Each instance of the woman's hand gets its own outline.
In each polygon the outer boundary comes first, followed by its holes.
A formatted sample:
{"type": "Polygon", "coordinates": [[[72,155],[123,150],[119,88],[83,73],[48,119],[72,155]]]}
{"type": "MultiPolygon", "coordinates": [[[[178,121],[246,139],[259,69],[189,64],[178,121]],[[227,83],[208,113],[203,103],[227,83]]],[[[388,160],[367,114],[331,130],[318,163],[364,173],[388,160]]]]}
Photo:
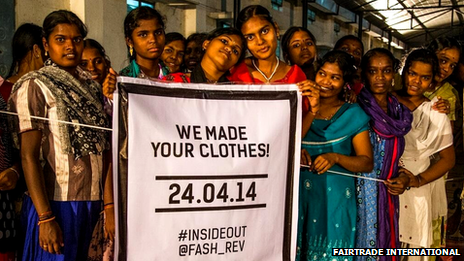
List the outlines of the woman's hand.
{"type": "Polygon", "coordinates": [[[319,105],[320,93],[320,88],[314,81],[308,80],[307,80],[297,83],[297,85],[302,93],[303,96],[307,97],[310,104],[310,112],[314,115],[319,111],[320,103],[319,105]]]}
{"type": "Polygon", "coordinates": [[[108,98],[111,100],[113,99],[113,94],[116,89],[116,78],[118,75],[111,67],[103,83],[102,90],[103,88],[103,94],[108,98]]]}
{"type": "Polygon", "coordinates": [[[48,222],[42,223],[39,227],[39,243],[42,248],[46,251],[52,254],[61,254],[61,248],[64,246],[62,232],[58,223],[54,220],[48,222]]]}
{"type": "Polygon", "coordinates": [[[444,99],[441,98],[443,97],[438,96],[438,101],[433,104],[432,107],[435,110],[441,113],[449,114],[450,112],[450,103],[448,100],[444,99]]]}
{"type": "Polygon", "coordinates": [[[18,180],[19,178],[17,172],[16,172],[10,168],[6,168],[3,172],[0,173],[0,190],[5,190],[3,191],[10,190],[11,190],[15,188],[18,180]]]}
{"type": "Polygon", "coordinates": [[[322,174],[326,172],[328,170],[334,165],[338,162],[339,158],[337,153],[328,153],[320,155],[315,159],[315,160],[312,165],[312,170],[317,172],[318,174],[322,174]]]}
{"type": "Polygon", "coordinates": [[[387,191],[391,194],[394,195],[398,195],[403,194],[406,189],[410,186],[411,177],[413,178],[414,175],[406,169],[402,168],[400,168],[398,172],[399,172],[399,176],[395,178],[386,180],[384,183],[387,187],[387,191]]]}
{"type": "Polygon", "coordinates": [[[301,155],[300,164],[301,165],[311,166],[311,159],[310,155],[307,151],[306,149],[302,149],[301,151],[301,155]]]}
{"type": "Polygon", "coordinates": [[[357,97],[356,93],[352,90],[347,88],[344,94],[345,102],[352,104],[356,103],[357,99],[357,97]]]}
{"type": "Polygon", "coordinates": [[[105,238],[112,240],[114,239],[115,235],[115,223],[114,212],[114,208],[108,208],[104,210],[105,212],[105,223],[104,227],[105,233],[105,238]]]}

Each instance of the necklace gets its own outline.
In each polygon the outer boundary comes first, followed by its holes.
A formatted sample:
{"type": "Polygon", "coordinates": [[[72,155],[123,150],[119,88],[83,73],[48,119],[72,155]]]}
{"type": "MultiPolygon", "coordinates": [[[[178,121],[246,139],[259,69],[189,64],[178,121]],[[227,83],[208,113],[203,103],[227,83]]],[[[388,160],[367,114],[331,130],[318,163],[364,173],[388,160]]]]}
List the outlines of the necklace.
{"type": "Polygon", "coordinates": [[[331,120],[331,119],[338,111],[341,107],[341,103],[340,100],[335,108],[334,112],[328,116],[324,116],[320,113],[321,111],[320,109],[317,113],[321,119],[326,120],[331,120]]]}
{"type": "Polygon", "coordinates": [[[429,93],[429,97],[431,97],[444,85],[440,83],[441,84],[437,84],[432,91],[427,91],[423,93],[429,93]]]}
{"type": "Polygon", "coordinates": [[[267,83],[270,83],[270,81],[273,77],[275,74],[280,63],[280,61],[276,56],[277,63],[271,75],[269,76],[271,77],[267,77],[256,65],[254,59],[252,59],[252,63],[255,69],[262,75],[265,80],[266,78],[267,83]]]}
{"type": "Polygon", "coordinates": [[[153,77],[149,76],[145,73],[144,73],[142,69],[140,67],[140,72],[138,77],[151,80],[155,80],[155,81],[163,78],[164,76],[162,69],[162,68],[161,64],[158,63],[159,70],[158,73],[158,77],[153,77]]]}

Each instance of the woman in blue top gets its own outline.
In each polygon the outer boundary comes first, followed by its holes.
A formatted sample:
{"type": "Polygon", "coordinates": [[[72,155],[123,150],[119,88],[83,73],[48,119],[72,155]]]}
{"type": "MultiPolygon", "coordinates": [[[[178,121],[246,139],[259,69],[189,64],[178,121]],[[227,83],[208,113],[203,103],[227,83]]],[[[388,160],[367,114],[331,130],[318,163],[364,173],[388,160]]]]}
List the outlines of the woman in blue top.
{"type": "MultiPolygon", "coordinates": [[[[338,260],[332,256],[332,248],[350,248],[354,247],[356,223],[355,178],[325,172],[329,170],[346,173],[371,171],[373,167],[372,150],[369,139],[368,128],[369,118],[357,104],[345,103],[343,97],[343,88],[350,83],[355,72],[354,61],[351,55],[341,51],[331,51],[323,57],[321,65],[316,74],[315,82],[320,88],[320,109],[316,114],[309,130],[303,134],[302,149],[302,163],[310,165],[309,169],[302,170],[300,176],[300,191],[297,260],[338,260]]],[[[341,259],[346,260],[347,256],[341,259]]]]}

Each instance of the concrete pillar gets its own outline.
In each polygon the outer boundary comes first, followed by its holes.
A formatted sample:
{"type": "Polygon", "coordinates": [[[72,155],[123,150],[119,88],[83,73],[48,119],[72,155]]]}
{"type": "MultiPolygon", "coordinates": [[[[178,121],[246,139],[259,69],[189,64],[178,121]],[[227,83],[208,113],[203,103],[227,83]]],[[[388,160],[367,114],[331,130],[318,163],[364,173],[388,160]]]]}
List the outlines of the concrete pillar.
{"type": "MultiPolygon", "coordinates": [[[[17,29],[21,24],[26,23],[33,23],[42,26],[44,18],[53,11],[63,9],[70,10],[70,0],[61,1],[51,0],[23,0],[15,2],[15,11],[16,15],[15,20],[15,25],[17,29]]],[[[75,1],[82,1],[80,0],[72,0],[75,1]]]]}
{"type": "Polygon", "coordinates": [[[82,3],[71,6],[77,10],[71,10],[74,12],[84,12],[80,16],[84,21],[88,28],[89,32],[87,38],[92,38],[100,42],[105,49],[107,54],[110,58],[112,63],[112,67],[117,71],[125,67],[129,62],[127,57],[124,33],[124,21],[127,9],[125,1],[115,0],[77,0],[82,3]]]}

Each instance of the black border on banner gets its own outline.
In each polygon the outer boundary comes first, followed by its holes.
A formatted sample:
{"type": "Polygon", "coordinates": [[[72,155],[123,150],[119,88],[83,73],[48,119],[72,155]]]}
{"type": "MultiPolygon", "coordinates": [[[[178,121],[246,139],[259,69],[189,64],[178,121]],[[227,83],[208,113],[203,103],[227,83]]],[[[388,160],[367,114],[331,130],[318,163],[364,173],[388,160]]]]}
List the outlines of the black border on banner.
{"type": "Polygon", "coordinates": [[[127,193],[128,151],[128,140],[127,136],[128,124],[128,116],[127,114],[129,102],[128,93],[166,97],[197,99],[222,100],[289,100],[289,105],[290,117],[288,159],[287,166],[286,191],[284,221],[284,231],[282,260],[291,260],[291,242],[292,220],[292,204],[294,177],[294,163],[296,130],[298,91],[264,91],[242,90],[206,90],[182,88],[169,88],[125,82],[118,82],[119,104],[113,105],[119,107],[118,124],[119,129],[118,136],[118,177],[118,206],[120,210],[118,214],[119,222],[119,247],[118,260],[127,260],[127,201],[128,197],[127,193]]]}

